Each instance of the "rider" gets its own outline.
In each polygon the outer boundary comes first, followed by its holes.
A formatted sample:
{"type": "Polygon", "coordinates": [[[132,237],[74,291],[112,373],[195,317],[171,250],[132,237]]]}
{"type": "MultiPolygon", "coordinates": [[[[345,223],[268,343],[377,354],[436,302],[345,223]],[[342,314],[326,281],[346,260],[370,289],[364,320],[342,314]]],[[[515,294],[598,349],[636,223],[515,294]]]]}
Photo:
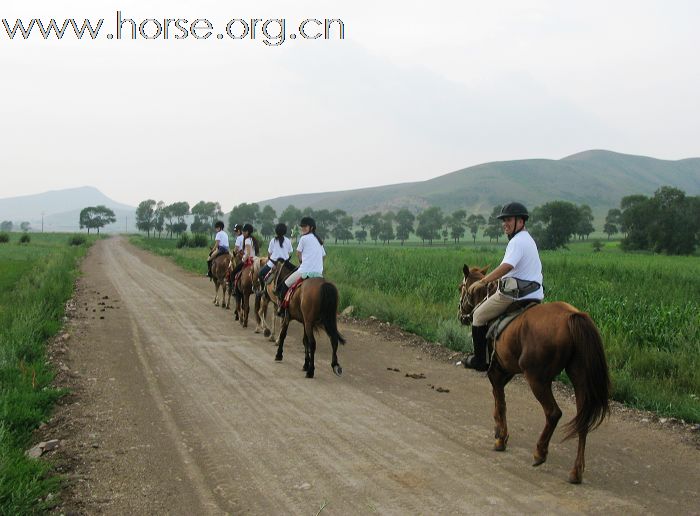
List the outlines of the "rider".
{"type": "Polygon", "coordinates": [[[232,272],[231,277],[234,278],[237,273],[242,269],[247,261],[255,257],[259,249],[258,242],[253,235],[254,229],[252,225],[246,222],[242,228],[241,236],[240,234],[235,241],[237,241],[236,245],[238,248],[238,242],[240,239],[240,250],[237,250],[238,254],[242,254],[242,259],[236,266],[232,272]]]}
{"type": "Polygon", "coordinates": [[[280,223],[275,226],[275,232],[276,236],[270,241],[268,248],[268,260],[265,266],[261,269],[259,274],[260,284],[263,285],[265,277],[270,270],[277,261],[279,259],[287,260],[292,252],[291,240],[286,236],[287,230],[287,225],[280,223]]]}
{"type": "Polygon", "coordinates": [[[243,240],[241,226],[240,224],[234,224],[233,228],[233,232],[235,236],[234,247],[234,255],[242,251],[243,244],[243,240]]]}
{"type": "Polygon", "coordinates": [[[229,239],[228,235],[224,230],[224,223],[218,220],[215,224],[215,228],[217,231],[215,238],[215,243],[212,247],[207,261],[208,269],[207,277],[212,278],[212,273],[211,269],[213,260],[220,255],[229,253],[229,239]]]}
{"type": "MultiPolygon", "coordinates": [[[[277,293],[279,299],[282,301],[288,289],[300,278],[319,277],[323,277],[323,260],[326,254],[323,244],[323,240],[316,234],[316,224],[313,218],[306,216],[300,220],[301,235],[297,248],[297,253],[300,263],[298,269],[294,272],[281,284],[277,293]]],[[[277,315],[284,316],[284,310],[280,301],[280,308],[277,315]]]]}
{"type": "Polygon", "coordinates": [[[486,299],[475,308],[472,315],[472,336],[474,347],[474,354],[468,356],[463,363],[465,367],[483,371],[488,369],[486,358],[488,322],[506,311],[509,306],[516,301],[527,299],[541,301],[544,296],[542,285],[542,268],[536,243],[527,231],[525,224],[529,217],[527,208],[522,203],[512,202],[503,206],[497,218],[501,220],[503,229],[509,240],[503,260],[499,266],[483,278],[470,285],[467,293],[473,296],[475,291],[489,283],[502,278],[495,293],[486,299]],[[518,280],[516,289],[512,291],[514,280],[518,280]],[[506,283],[505,278],[514,278],[506,283]]]}

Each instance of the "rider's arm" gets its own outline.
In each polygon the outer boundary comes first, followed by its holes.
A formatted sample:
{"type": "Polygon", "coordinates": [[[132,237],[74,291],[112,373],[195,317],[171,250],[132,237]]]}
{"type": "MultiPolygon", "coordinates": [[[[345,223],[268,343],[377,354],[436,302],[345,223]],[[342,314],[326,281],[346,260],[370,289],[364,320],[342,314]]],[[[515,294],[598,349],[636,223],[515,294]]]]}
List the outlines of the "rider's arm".
{"type": "Polygon", "coordinates": [[[480,280],[484,283],[489,283],[495,281],[499,279],[509,272],[509,271],[513,269],[513,266],[509,264],[504,262],[495,269],[490,273],[480,280]]]}

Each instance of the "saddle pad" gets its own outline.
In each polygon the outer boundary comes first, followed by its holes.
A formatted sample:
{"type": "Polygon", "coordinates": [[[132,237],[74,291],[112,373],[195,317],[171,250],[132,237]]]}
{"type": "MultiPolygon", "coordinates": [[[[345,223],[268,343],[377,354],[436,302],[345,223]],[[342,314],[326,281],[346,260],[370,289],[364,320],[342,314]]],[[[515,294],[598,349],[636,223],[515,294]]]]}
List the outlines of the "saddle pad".
{"type": "Polygon", "coordinates": [[[303,278],[299,278],[288,290],[286,294],[282,303],[282,308],[287,308],[291,299],[291,298],[295,291],[300,285],[303,281],[303,278]]]}
{"type": "Polygon", "coordinates": [[[536,300],[522,300],[514,303],[507,309],[505,313],[500,316],[489,324],[489,328],[486,336],[487,340],[494,342],[507,326],[516,318],[530,308],[541,303],[536,300]]]}

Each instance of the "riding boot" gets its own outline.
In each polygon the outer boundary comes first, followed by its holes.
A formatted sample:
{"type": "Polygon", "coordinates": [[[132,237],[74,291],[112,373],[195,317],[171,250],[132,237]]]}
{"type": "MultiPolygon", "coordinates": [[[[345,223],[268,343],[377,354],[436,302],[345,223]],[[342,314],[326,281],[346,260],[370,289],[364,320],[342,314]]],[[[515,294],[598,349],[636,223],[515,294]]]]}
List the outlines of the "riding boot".
{"type": "Polygon", "coordinates": [[[486,371],[488,368],[486,357],[487,344],[486,335],[488,331],[488,325],[484,325],[482,326],[472,326],[472,335],[474,351],[474,354],[468,356],[463,363],[464,367],[474,369],[478,371],[486,371]]]}
{"type": "Polygon", "coordinates": [[[212,261],[208,259],[207,264],[208,269],[207,276],[208,277],[211,279],[213,278],[212,269],[212,261]]]}
{"type": "Polygon", "coordinates": [[[277,296],[279,300],[279,308],[277,314],[278,316],[283,317],[285,314],[286,309],[282,307],[283,302],[286,294],[289,288],[286,283],[282,282],[279,287],[277,291],[277,296]]]}

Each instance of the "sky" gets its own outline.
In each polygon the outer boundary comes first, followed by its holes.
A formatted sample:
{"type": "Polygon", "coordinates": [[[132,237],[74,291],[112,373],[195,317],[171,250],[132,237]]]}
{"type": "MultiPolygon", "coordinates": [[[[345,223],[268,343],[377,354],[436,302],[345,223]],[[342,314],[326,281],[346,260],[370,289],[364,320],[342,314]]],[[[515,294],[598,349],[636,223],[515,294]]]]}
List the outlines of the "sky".
{"type": "MultiPolygon", "coordinates": [[[[118,202],[134,205],[148,197],[165,202],[215,200],[228,212],[234,205],[292,194],[331,191],[424,180],[482,162],[534,158],[557,159],[592,148],[671,159],[700,156],[700,67],[698,63],[700,3],[688,1],[511,0],[479,1],[278,1],[123,1],[116,2],[3,0],[0,11],[0,198],[92,185],[118,202]],[[123,25],[122,40],[105,36],[115,34],[117,11],[138,25],[145,20],[208,19],[214,27],[209,39],[176,39],[173,24],[168,38],[130,40],[130,24],[123,25]],[[27,26],[32,18],[65,20],[105,19],[98,39],[78,39],[70,31],[60,40],[33,32],[28,39],[9,39],[2,19],[12,28],[19,17],[27,26]],[[333,25],[329,39],[291,39],[304,19],[341,19],[345,39],[333,25]],[[231,39],[224,30],[229,20],[258,18],[255,38],[231,39]],[[265,38],[262,23],[284,18],[286,39],[278,45],[279,22],[269,22],[265,38]]],[[[157,36],[157,25],[151,21],[144,25],[145,36],[157,36]]],[[[241,37],[244,25],[236,21],[229,32],[241,37]]],[[[314,22],[306,24],[306,34],[316,34],[314,22]]]]}

